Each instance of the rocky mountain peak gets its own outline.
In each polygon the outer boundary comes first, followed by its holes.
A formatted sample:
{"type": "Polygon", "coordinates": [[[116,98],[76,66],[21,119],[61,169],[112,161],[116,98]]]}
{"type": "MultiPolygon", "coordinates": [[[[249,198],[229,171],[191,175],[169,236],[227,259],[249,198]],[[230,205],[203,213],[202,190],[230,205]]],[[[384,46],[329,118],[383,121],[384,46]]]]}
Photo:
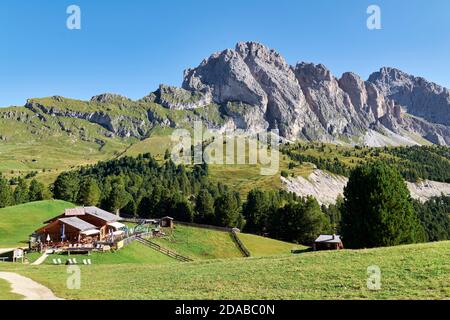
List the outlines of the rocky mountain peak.
{"type": "Polygon", "coordinates": [[[182,89],[212,96],[214,102],[223,106],[226,113],[233,118],[236,127],[254,131],[258,128],[278,128],[282,136],[289,139],[301,139],[331,141],[347,138],[361,137],[372,128],[387,129],[398,135],[410,131],[425,138],[430,135],[427,131],[436,132],[440,138],[432,140],[446,141],[447,127],[437,127],[432,123],[450,124],[450,119],[448,91],[421,78],[414,77],[394,68],[382,68],[365,81],[354,73],[346,72],[339,80],[322,64],[301,62],[294,67],[289,65],[279,53],[257,42],[239,42],[234,49],[229,49],[213,54],[196,68],[186,70],[182,89]],[[406,112],[419,117],[412,120],[403,116],[406,112]]]}
{"type": "Polygon", "coordinates": [[[117,94],[109,93],[104,93],[99,95],[93,96],[90,100],[91,102],[104,103],[110,103],[120,101],[130,101],[132,100],[128,98],[117,94]]]}
{"type": "Polygon", "coordinates": [[[301,62],[296,65],[295,70],[297,78],[301,78],[302,82],[308,82],[310,85],[313,82],[334,81],[334,77],[329,69],[328,69],[322,64],[317,64],[311,63],[301,62]]]}
{"type": "Polygon", "coordinates": [[[450,125],[450,92],[447,88],[440,86],[421,77],[416,77],[394,68],[383,67],[379,71],[374,73],[370,76],[368,81],[372,83],[387,97],[403,107],[409,114],[420,117],[429,122],[441,124],[448,126],[450,125]]]}

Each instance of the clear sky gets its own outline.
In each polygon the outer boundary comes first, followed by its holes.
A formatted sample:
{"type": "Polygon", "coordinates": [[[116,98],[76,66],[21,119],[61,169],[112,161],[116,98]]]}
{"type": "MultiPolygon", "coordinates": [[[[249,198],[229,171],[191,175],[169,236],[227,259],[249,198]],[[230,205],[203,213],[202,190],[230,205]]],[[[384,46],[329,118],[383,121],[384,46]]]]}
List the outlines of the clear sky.
{"type": "Polygon", "coordinates": [[[325,64],[337,77],[346,71],[353,71],[365,78],[382,66],[393,66],[450,88],[450,0],[344,0],[228,0],[224,1],[202,0],[32,0],[1,0],[0,5],[0,106],[23,105],[27,98],[57,95],[86,100],[97,93],[113,92],[137,99],[155,90],[160,83],[180,86],[184,69],[196,66],[213,52],[232,47],[239,41],[259,41],[278,51],[292,64],[303,61],[325,64]],[[367,30],[367,8],[372,3],[381,7],[382,30],[367,30]],[[68,30],[66,8],[74,3],[81,8],[81,30],[68,30]]]}

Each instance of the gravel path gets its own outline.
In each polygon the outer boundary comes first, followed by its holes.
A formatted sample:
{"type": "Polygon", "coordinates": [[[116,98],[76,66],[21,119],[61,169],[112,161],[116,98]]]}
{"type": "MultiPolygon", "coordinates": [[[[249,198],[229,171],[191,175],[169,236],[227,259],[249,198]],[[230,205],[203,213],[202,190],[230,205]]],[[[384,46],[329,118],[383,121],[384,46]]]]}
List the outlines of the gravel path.
{"type": "Polygon", "coordinates": [[[24,296],[24,300],[61,300],[53,294],[51,290],[44,286],[28,278],[15,273],[7,272],[0,272],[0,278],[6,280],[11,284],[12,288],[12,292],[24,296]]]}

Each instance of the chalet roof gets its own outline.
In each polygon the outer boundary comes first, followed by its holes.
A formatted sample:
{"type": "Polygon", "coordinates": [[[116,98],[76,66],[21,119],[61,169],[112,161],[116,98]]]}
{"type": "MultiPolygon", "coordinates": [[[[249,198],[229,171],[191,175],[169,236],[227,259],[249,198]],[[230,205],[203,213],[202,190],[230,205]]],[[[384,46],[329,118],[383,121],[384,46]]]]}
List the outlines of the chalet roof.
{"type": "Polygon", "coordinates": [[[69,208],[64,210],[64,216],[68,217],[73,216],[80,216],[85,214],[84,209],[79,207],[77,208],[69,208]]]}
{"type": "Polygon", "coordinates": [[[88,214],[96,217],[106,222],[113,222],[119,220],[119,217],[111,213],[96,207],[92,206],[90,207],[84,207],[84,210],[85,214],[88,214]]]}
{"type": "Polygon", "coordinates": [[[57,219],[61,222],[65,224],[69,225],[78,230],[83,231],[94,229],[96,229],[96,227],[95,226],[76,217],[70,217],[68,218],[63,218],[57,219]]]}
{"type": "Polygon", "coordinates": [[[317,243],[341,243],[342,241],[339,235],[321,235],[314,241],[317,243]]]}

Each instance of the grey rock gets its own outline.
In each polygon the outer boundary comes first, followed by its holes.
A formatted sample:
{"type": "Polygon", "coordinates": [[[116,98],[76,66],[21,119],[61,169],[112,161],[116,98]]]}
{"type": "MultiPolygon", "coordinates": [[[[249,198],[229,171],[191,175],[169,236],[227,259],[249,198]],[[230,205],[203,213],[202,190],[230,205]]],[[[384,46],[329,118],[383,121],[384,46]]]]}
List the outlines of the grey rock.
{"type": "Polygon", "coordinates": [[[450,90],[434,83],[428,81],[423,78],[410,75],[397,69],[385,67],[374,73],[369,77],[369,81],[375,84],[385,96],[393,100],[400,105],[405,107],[407,112],[415,116],[420,117],[430,122],[450,126],[450,90]]]}
{"type": "Polygon", "coordinates": [[[155,102],[158,103],[167,108],[177,110],[186,110],[204,107],[214,102],[210,92],[190,91],[184,89],[171,86],[164,85],[160,85],[159,89],[154,93],[155,98],[155,102]]]}

